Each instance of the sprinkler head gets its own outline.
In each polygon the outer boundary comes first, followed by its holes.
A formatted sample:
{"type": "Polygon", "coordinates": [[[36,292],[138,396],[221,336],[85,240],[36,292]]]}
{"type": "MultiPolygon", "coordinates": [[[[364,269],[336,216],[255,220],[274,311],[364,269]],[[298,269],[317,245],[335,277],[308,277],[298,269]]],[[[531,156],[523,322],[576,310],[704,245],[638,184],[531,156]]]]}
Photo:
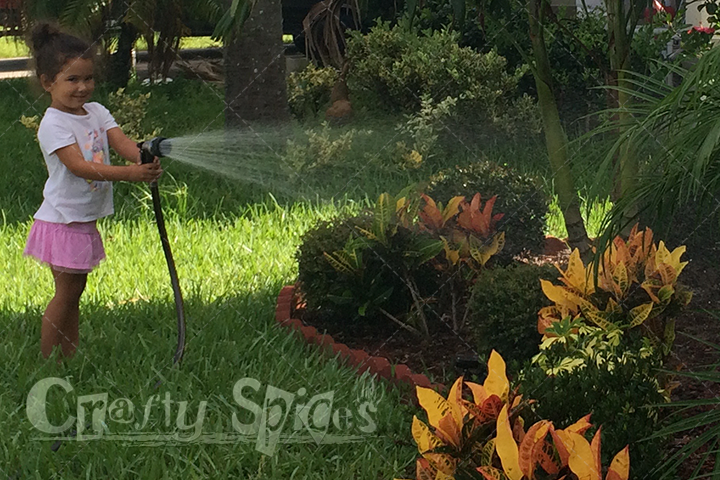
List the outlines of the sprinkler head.
{"type": "Polygon", "coordinates": [[[163,157],[171,151],[171,147],[170,143],[166,141],[167,139],[163,137],[155,137],[155,138],[137,144],[141,151],[141,163],[150,163],[153,161],[153,157],[163,157]]]}

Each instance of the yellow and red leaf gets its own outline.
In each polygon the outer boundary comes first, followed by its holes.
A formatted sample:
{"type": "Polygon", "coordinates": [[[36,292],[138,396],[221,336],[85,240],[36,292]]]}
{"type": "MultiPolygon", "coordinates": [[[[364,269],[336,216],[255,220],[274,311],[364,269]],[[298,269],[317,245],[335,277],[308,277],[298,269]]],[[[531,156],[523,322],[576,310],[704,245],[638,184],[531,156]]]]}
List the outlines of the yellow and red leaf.
{"type": "Polygon", "coordinates": [[[508,408],[506,404],[502,409],[497,419],[496,426],[497,434],[495,447],[502,464],[503,470],[510,480],[521,480],[523,476],[522,470],[520,468],[518,447],[513,437],[508,415],[508,408]]]}
{"type": "Polygon", "coordinates": [[[612,461],[605,480],[628,480],[629,478],[630,461],[629,454],[629,446],[627,446],[617,454],[612,461]]]}
{"type": "Polygon", "coordinates": [[[488,362],[488,374],[483,386],[488,395],[497,395],[503,402],[507,401],[509,392],[509,382],[506,375],[506,364],[502,357],[493,349],[488,362]]]}

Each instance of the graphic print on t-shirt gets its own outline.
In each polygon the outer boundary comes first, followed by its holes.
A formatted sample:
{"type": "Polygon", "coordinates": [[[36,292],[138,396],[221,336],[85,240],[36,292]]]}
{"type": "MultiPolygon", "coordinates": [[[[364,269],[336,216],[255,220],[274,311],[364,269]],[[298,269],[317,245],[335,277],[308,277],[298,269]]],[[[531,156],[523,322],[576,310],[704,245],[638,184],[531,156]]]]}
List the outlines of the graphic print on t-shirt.
{"type": "MultiPolygon", "coordinates": [[[[101,127],[99,134],[97,130],[87,130],[86,132],[87,140],[83,146],[83,155],[86,161],[90,161],[96,163],[103,164],[105,159],[104,148],[104,143],[101,136],[104,132],[104,128],[101,127]]],[[[96,191],[100,186],[99,182],[91,180],[87,180],[90,186],[91,191],[96,191]]]]}

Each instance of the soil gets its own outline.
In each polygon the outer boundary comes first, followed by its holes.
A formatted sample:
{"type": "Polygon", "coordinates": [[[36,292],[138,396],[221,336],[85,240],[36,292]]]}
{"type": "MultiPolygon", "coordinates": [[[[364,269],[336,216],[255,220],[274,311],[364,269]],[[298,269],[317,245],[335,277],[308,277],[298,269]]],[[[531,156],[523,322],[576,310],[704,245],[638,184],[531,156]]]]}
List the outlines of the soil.
{"type": "MultiPolygon", "coordinates": [[[[324,322],[305,311],[300,304],[293,316],[325,333],[332,335],[336,342],[343,343],[354,349],[363,349],[371,355],[386,357],[392,364],[406,364],[413,372],[426,374],[431,381],[450,385],[460,374],[469,378],[478,377],[481,382],[487,371],[473,360],[473,342],[471,332],[454,333],[449,327],[432,332],[430,342],[424,344],[414,335],[394,325],[369,325],[341,330],[336,323],[324,322]]],[[[677,335],[671,357],[666,367],[680,371],[698,371],[716,367],[720,359],[720,351],[701,342],[720,343],[720,242],[699,243],[693,246],[689,242],[687,251],[683,258],[690,261],[681,274],[681,282],[693,290],[693,298],[687,309],[676,321],[677,335]]],[[[677,375],[678,386],[671,392],[673,401],[720,397],[720,383],[702,382],[677,375]]],[[[673,453],[707,429],[702,426],[692,430],[678,433],[670,443],[669,453],[673,453]]],[[[570,251],[565,250],[528,260],[538,263],[558,263],[564,267],[570,251]]],[[[678,473],[683,478],[689,478],[703,451],[689,458],[678,473]]],[[[713,467],[710,458],[702,471],[707,471],[713,467]]],[[[698,414],[703,409],[696,409],[686,414],[698,414]]]]}

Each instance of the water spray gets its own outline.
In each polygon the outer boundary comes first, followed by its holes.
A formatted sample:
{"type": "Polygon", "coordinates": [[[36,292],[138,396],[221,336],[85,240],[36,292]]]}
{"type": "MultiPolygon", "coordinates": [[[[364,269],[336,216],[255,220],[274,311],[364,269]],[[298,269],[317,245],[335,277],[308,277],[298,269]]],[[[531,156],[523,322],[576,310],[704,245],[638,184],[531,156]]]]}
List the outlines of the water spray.
{"type": "MultiPolygon", "coordinates": [[[[165,225],[160,202],[160,196],[157,181],[153,181],[150,185],[155,216],[164,253],[168,267],[174,296],[177,316],[178,338],[177,346],[173,359],[173,365],[180,362],[183,356],[185,345],[185,319],[182,295],[165,225]]],[[[171,142],[167,139],[163,137],[156,137],[152,139],[144,142],[137,143],[141,153],[141,164],[153,163],[155,157],[165,157],[172,149],[171,142]]],[[[156,384],[156,388],[160,385],[160,381],[156,384]]]]}

